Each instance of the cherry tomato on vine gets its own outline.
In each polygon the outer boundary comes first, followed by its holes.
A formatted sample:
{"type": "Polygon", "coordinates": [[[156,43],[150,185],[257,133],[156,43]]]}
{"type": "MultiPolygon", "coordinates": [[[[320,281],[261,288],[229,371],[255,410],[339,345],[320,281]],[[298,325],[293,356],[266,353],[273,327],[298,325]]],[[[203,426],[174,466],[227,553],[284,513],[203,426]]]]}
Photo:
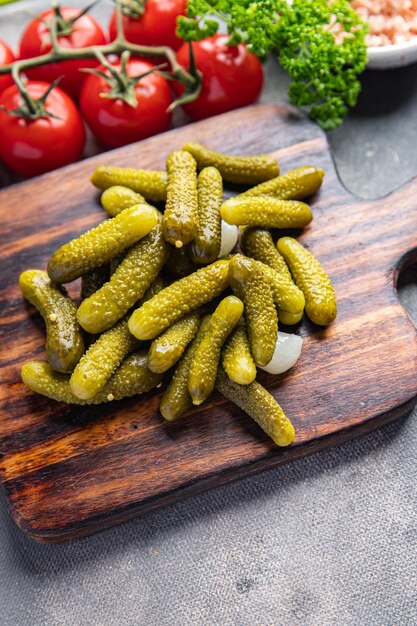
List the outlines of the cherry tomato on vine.
{"type": "MultiPolygon", "coordinates": [[[[85,142],[85,131],[80,113],[71,98],[61,88],[56,87],[47,95],[44,106],[44,115],[31,119],[24,118],[24,114],[12,114],[0,109],[0,157],[10,169],[24,176],[31,176],[40,174],[76,161],[81,157],[85,142]]],[[[24,109],[23,101],[17,87],[13,85],[4,91],[0,96],[0,106],[17,113],[17,109],[24,109]]],[[[45,83],[37,81],[29,81],[26,85],[26,89],[33,100],[39,102],[50,86],[45,83]]]]}
{"type": "MultiPolygon", "coordinates": [[[[53,8],[47,10],[31,21],[23,32],[20,41],[20,58],[25,59],[48,53],[51,49],[51,43],[49,25],[54,18],[57,26],[58,41],[61,46],[70,49],[106,44],[105,36],[100,26],[92,16],[87,13],[80,15],[81,10],[73,7],[60,7],[58,18],[53,8]]],[[[49,64],[31,69],[26,72],[28,77],[32,80],[38,80],[51,83],[59,77],[64,76],[59,86],[73,97],[77,97],[85,76],[79,69],[96,67],[99,63],[94,59],[81,59],[79,60],[70,60],[49,64]]]]}
{"type": "MultiPolygon", "coordinates": [[[[126,39],[131,42],[151,46],[165,45],[177,50],[183,42],[175,35],[177,17],[186,14],[187,0],[147,0],[144,4],[143,0],[133,0],[125,3],[125,13],[123,17],[123,26],[126,39]],[[141,12],[141,6],[143,13],[139,16],[134,16],[141,12]],[[130,15],[126,14],[130,9],[130,15]]],[[[116,24],[116,13],[113,11],[109,25],[109,35],[111,40],[115,40],[117,31],[116,24]]]]}
{"type": "MultiPolygon", "coordinates": [[[[13,53],[9,46],[2,40],[0,40],[0,66],[8,65],[13,62],[15,58],[13,53]]],[[[13,85],[13,78],[9,75],[0,75],[0,93],[4,91],[9,86],[13,85]]]]}
{"type": "MultiPolygon", "coordinates": [[[[109,76],[107,80],[101,76],[93,74],[88,75],[82,86],[79,103],[84,118],[93,133],[100,142],[109,147],[116,147],[137,141],[166,130],[170,126],[171,114],[167,110],[172,100],[170,88],[166,79],[158,73],[154,72],[143,77],[136,83],[135,78],[148,72],[154,68],[151,64],[139,59],[132,58],[127,62],[126,73],[129,80],[129,88],[127,92],[122,91],[107,69],[100,66],[99,70],[109,76]],[[130,103],[126,102],[123,98],[129,99],[130,103]]],[[[121,62],[111,63],[117,71],[121,72],[121,62]]]]}
{"type": "MultiPolygon", "coordinates": [[[[203,75],[201,92],[198,99],[184,106],[185,111],[194,119],[198,120],[209,117],[250,104],[257,100],[261,92],[263,83],[263,70],[259,59],[248,51],[246,45],[242,43],[235,46],[228,46],[229,35],[218,34],[192,44],[196,65],[203,75]]],[[[177,61],[188,70],[189,68],[189,45],[184,43],[177,53],[177,61]]],[[[184,88],[178,83],[173,83],[174,88],[177,94],[182,94],[184,88]]]]}

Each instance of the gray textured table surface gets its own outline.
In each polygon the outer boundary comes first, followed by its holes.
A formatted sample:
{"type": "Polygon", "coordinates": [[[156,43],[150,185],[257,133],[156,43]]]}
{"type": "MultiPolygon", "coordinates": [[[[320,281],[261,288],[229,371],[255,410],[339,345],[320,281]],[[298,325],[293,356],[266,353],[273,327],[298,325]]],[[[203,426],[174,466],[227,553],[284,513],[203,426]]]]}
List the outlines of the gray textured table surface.
{"type": "MultiPolygon", "coordinates": [[[[166,626],[411,626],[417,623],[415,550],[416,526],[416,418],[412,415],[365,437],[301,461],[216,490],[78,542],[53,546],[38,545],[23,535],[9,519],[3,497],[0,503],[0,623],[5,626],[166,626]]],[[[417,66],[397,71],[365,74],[363,95],[356,111],[350,115],[344,126],[329,135],[340,174],[347,187],[361,196],[378,197],[417,174],[417,66]]],[[[0,10],[0,36],[14,43],[22,16],[17,13],[30,6],[32,11],[46,3],[34,1],[0,10]]],[[[267,65],[267,79],[262,101],[285,100],[286,80],[272,60],[267,65]]],[[[404,276],[401,300],[417,319],[417,292],[415,270],[404,276]]],[[[101,17],[108,7],[95,10],[101,17]]]]}

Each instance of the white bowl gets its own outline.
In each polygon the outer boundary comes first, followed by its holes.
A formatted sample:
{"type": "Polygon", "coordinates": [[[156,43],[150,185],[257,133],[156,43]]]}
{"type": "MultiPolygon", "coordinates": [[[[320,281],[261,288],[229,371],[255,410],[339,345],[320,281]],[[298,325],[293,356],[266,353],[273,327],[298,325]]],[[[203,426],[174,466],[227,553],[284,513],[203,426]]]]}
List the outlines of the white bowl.
{"type": "Polygon", "coordinates": [[[417,37],[404,43],[398,44],[375,47],[368,47],[368,55],[367,68],[372,69],[386,69],[399,67],[409,65],[417,61],[417,37]]]}

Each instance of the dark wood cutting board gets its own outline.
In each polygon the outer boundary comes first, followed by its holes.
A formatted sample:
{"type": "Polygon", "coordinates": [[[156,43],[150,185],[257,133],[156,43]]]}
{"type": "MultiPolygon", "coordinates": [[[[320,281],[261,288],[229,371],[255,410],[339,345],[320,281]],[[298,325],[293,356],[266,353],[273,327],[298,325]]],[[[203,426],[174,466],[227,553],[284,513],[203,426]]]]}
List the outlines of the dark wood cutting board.
{"type": "Polygon", "coordinates": [[[417,392],[417,331],[397,299],[396,282],[401,266],[416,259],[417,233],[417,179],[378,201],[365,201],[351,195],[339,181],[325,136],[318,127],[288,107],[268,105],[251,107],[208,120],[105,154],[0,192],[1,222],[1,319],[2,389],[0,401],[0,473],[13,519],[28,535],[47,543],[80,537],[203,490],[303,456],[357,436],[394,419],[413,407],[417,392]],[[304,351],[294,371],[278,377],[261,373],[258,378],[273,393],[293,421],[297,433],[293,446],[279,450],[249,417],[217,394],[179,423],[166,425],[158,413],[160,392],[96,407],[69,407],[30,393],[20,381],[20,368],[25,361],[43,357],[44,330],[39,316],[25,304],[17,285],[19,273],[27,268],[45,268],[48,256],[63,243],[102,220],[97,193],[87,179],[96,165],[102,163],[163,169],[167,155],[192,138],[211,147],[237,154],[274,153],[285,171],[305,163],[326,169],[323,188],[313,201],[314,220],[300,238],[320,258],[336,287],[339,313],[336,322],[323,330],[305,320],[298,330],[304,337],[304,351]]]}

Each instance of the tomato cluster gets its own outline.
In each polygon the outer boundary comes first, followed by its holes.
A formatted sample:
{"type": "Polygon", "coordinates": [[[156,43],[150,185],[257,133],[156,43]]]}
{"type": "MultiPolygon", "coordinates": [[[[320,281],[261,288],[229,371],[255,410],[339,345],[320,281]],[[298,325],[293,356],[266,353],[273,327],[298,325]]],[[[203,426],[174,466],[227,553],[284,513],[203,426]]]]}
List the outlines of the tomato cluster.
{"type": "MultiPolygon", "coordinates": [[[[100,144],[112,148],[140,140],[168,129],[171,122],[172,87],[176,95],[181,95],[184,89],[181,84],[169,83],[164,76],[153,69],[151,62],[132,57],[123,68],[119,59],[111,60],[110,67],[99,66],[96,59],[65,60],[32,68],[25,71],[28,95],[38,103],[55,80],[61,81],[45,97],[43,103],[44,114],[28,114],[21,96],[10,75],[0,76],[0,157],[9,168],[24,176],[36,175],[73,162],[81,157],[85,142],[84,120],[100,144]],[[128,85],[129,98],[119,93],[112,69],[123,72],[128,85]]],[[[244,44],[229,47],[227,34],[214,36],[192,44],[196,65],[203,75],[200,96],[194,101],[183,106],[191,119],[202,119],[251,103],[257,99],[262,88],[263,76],[260,61],[249,52],[244,44]]],[[[168,46],[176,50],[178,62],[189,70],[190,47],[176,36],[176,17],[185,14],[187,0],[147,0],[142,15],[123,15],[124,34],[128,41],[149,46],[168,46]]],[[[111,15],[108,39],[101,27],[92,16],[73,7],[61,7],[59,15],[58,43],[63,47],[75,49],[101,45],[116,38],[116,21],[115,12],[111,15]]],[[[49,24],[56,16],[56,11],[51,9],[42,13],[28,24],[21,37],[18,58],[27,59],[48,53],[52,46],[49,24]]],[[[0,40],[0,65],[7,65],[15,60],[13,53],[5,43],[0,40]]]]}

